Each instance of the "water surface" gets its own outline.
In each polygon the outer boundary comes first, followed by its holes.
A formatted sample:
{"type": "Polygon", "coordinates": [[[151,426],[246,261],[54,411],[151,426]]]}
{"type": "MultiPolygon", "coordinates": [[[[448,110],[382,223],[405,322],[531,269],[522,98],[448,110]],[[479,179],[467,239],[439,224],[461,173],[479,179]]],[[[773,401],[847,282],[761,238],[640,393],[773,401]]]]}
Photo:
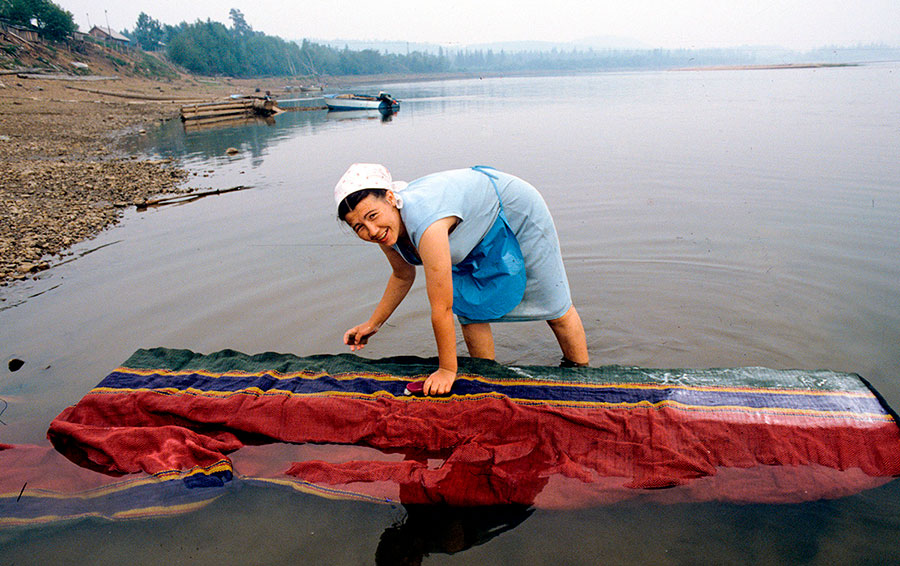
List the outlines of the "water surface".
{"type": "MultiPolygon", "coordinates": [[[[381,252],[359,241],[334,219],[331,188],[350,162],[384,162],[398,179],[411,179],[435,171],[484,163],[515,174],[538,186],[554,215],[575,302],[585,323],[593,363],[670,367],[760,366],[851,371],[869,379],[895,407],[900,407],[900,258],[896,249],[900,230],[900,65],[888,64],[846,68],[700,72],[647,72],[372,85],[402,100],[401,111],[390,118],[339,119],[324,111],[284,113],[268,123],[186,132],[177,120],[126,145],[129,152],[154,157],[178,157],[188,166],[196,187],[252,185],[253,189],[127,215],[123,223],[74,248],[79,259],[54,268],[38,279],[0,289],[0,340],[3,355],[27,361],[17,373],[1,370],[0,397],[8,402],[0,442],[42,443],[48,423],[139,347],[164,346],[206,352],[229,348],[250,353],[272,350],[302,355],[343,352],[342,333],[370,316],[389,274],[381,252]]],[[[888,563],[900,560],[897,482],[851,498],[799,505],[623,505],[573,512],[534,511],[514,529],[458,555],[432,553],[429,563],[460,561],[483,563],[621,563],[888,563]]],[[[370,563],[383,531],[403,518],[403,510],[246,489],[186,518],[118,524],[86,521],[11,540],[16,557],[43,556],[55,563],[78,562],[79,549],[110,565],[126,554],[141,564],[180,559],[204,564],[227,554],[236,563],[370,563]],[[240,538],[287,541],[241,551],[240,538]]],[[[410,295],[363,353],[368,357],[435,354],[421,276],[410,295]]],[[[497,357],[503,363],[554,364],[561,355],[545,323],[496,326],[497,357]]]]}

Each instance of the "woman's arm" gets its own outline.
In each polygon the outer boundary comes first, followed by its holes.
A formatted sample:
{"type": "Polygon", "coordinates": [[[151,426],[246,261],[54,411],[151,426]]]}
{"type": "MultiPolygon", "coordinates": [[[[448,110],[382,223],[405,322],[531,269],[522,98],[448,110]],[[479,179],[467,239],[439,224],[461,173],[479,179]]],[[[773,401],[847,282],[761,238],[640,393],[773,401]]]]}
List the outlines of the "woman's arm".
{"type": "Polygon", "coordinates": [[[352,351],[360,350],[367,344],[368,338],[376,333],[407,295],[415,279],[415,267],[407,263],[394,248],[381,246],[392,268],[392,272],[382,297],[371,316],[367,321],[348,330],[344,336],[344,343],[349,345],[352,351]]]}
{"type": "Polygon", "coordinates": [[[423,263],[426,280],[426,289],[431,308],[431,318],[438,351],[439,367],[424,383],[424,394],[448,394],[456,377],[457,364],[456,335],[452,311],[453,297],[452,268],[449,241],[449,231],[459,220],[455,217],[448,217],[435,222],[424,231],[420,240],[418,250],[423,263]]]}

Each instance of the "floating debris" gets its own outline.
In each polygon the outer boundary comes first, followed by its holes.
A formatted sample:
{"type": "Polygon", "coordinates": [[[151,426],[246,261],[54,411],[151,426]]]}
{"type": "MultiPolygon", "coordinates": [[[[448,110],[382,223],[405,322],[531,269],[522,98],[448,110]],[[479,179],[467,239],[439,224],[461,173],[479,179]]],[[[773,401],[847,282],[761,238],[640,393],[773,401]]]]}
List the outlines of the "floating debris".
{"type": "Polygon", "coordinates": [[[254,188],[251,186],[242,185],[224,189],[214,189],[200,192],[196,192],[153,199],[139,200],[134,203],[138,210],[142,210],[153,207],[170,204],[181,204],[194,201],[207,196],[219,195],[254,188]]]}

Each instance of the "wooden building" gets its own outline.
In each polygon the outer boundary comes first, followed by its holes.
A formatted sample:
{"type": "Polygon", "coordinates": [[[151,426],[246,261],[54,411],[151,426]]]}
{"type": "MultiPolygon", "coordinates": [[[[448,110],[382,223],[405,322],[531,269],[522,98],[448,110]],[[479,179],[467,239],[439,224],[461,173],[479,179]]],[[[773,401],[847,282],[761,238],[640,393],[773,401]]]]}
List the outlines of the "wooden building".
{"type": "Polygon", "coordinates": [[[116,45],[127,46],[130,44],[130,40],[126,37],[110,28],[103,28],[95,25],[88,33],[91,36],[97,39],[116,45]]]}

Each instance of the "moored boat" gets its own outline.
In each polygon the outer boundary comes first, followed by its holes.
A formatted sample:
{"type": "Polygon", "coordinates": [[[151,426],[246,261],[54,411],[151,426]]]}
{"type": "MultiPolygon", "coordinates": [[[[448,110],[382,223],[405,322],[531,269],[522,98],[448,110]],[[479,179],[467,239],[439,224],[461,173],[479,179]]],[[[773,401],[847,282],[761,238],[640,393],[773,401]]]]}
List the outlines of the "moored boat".
{"type": "Polygon", "coordinates": [[[346,94],[326,95],[324,98],[326,106],[331,110],[357,110],[370,109],[389,110],[399,107],[399,102],[389,94],[381,92],[377,96],[357,94],[346,94]]]}
{"type": "Polygon", "coordinates": [[[276,101],[267,96],[263,98],[239,95],[231,95],[228,99],[205,103],[188,104],[182,107],[180,114],[182,121],[197,120],[205,120],[238,117],[248,115],[270,116],[282,112],[277,106],[276,101]]]}

